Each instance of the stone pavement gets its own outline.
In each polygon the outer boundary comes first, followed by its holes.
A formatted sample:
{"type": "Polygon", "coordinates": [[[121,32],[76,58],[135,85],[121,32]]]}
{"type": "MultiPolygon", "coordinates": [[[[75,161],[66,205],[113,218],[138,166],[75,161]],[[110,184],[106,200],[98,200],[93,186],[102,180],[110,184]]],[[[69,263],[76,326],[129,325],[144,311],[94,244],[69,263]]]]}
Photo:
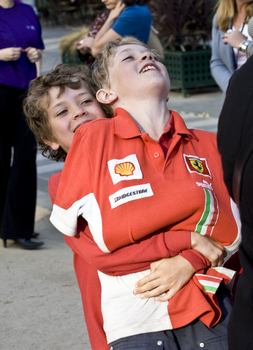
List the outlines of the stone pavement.
{"type": "MultiPolygon", "coordinates": [[[[18,248],[13,241],[9,241],[7,250],[0,246],[0,350],[90,350],[90,346],[83,315],[80,295],[73,268],[72,259],[72,252],[64,242],[63,235],[54,229],[49,220],[51,204],[47,191],[47,183],[50,176],[61,169],[63,165],[45,159],[38,151],[37,167],[38,171],[38,191],[36,221],[36,231],[40,233],[40,239],[44,241],[44,245],[42,249],[35,251],[28,251],[18,248]]],[[[170,92],[169,108],[177,110],[184,118],[188,126],[216,132],[218,118],[222,102],[222,93],[215,88],[189,92],[188,98],[183,98],[180,92],[174,91],[170,92]]],[[[58,48],[59,38],[73,31],[70,27],[58,27],[54,28],[43,28],[43,36],[46,47],[44,54],[42,69],[42,75],[61,62],[60,54],[58,48]]]]}

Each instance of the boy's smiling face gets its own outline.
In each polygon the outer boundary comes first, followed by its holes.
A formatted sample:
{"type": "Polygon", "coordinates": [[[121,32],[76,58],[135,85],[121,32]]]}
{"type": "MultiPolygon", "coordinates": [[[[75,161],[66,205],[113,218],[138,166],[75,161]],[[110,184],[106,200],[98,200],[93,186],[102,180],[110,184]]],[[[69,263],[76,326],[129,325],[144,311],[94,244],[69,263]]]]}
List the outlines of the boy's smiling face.
{"type": "Polygon", "coordinates": [[[63,93],[59,96],[60,87],[52,87],[49,91],[49,105],[45,108],[47,112],[50,125],[52,129],[55,138],[55,142],[46,140],[43,141],[50,146],[53,150],[57,150],[61,146],[64,151],[68,153],[75,132],[78,127],[86,122],[101,118],[105,118],[106,116],[102,108],[87,87],[83,85],[84,86],[76,90],[66,87],[63,93]]]}
{"type": "Polygon", "coordinates": [[[110,84],[109,90],[116,94],[118,99],[122,99],[123,102],[128,98],[140,99],[147,98],[151,96],[159,96],[159,98],[166,98],[170,89],[170,81],[166,67],[161,62],[157,61],[153,52],[143,46],[132,44],[119,46],[115,50],[115,56],[110,59],[111,61],[108,68],[109,72],[110,84]]]}

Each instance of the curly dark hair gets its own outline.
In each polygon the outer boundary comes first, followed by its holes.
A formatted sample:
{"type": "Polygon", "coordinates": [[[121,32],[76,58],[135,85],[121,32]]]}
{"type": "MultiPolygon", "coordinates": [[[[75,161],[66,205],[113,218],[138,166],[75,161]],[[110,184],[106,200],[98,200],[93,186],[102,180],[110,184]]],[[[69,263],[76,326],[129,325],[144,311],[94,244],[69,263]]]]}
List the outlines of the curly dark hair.
{"type": "MultiPolygon", "coordinates": [[[[81,65],[73,67],[67,64],[58,64],[53,71],[43,76],[41,76],[31,81],[27,96],[24,101],[23,107],[29,127],[34,134],[39,146],[39,148],[42,152],[43,156],[56,161],[64,161],[67,154],[60,146],[58,150],[53,150],[50,146],[44,143],[44,140],[55,142],[57,142],[50,126],[47,112],[45,108],[46,102],[49,102],[49,90],[55,86],[59,87],[59,96],[63,93],[66,87],[73,89],[79,89],[84,83],[95,97],[96,92],[92,83],[90,71],[87,66],[81,65]]],[[[112,117],[111,112],[104,106],[102,106],[107,116],[112,117]]]]}

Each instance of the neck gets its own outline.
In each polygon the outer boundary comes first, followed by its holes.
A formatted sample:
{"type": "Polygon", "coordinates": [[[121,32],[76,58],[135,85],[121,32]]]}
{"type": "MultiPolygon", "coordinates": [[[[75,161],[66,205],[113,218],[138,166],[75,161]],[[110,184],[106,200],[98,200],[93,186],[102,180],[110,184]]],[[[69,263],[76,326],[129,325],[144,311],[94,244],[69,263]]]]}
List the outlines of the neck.
{"type": "Polygon", "coordinates": [[[239,2],[241,1],[236,1],[237,13],[237,15],[240,15],[245,18],[246,14],[246,6],[247,4],[239,2]]]}
{"type": "Polygon", "coordinates": [[[168,123],[170,117],[170,113],[167,107],[166,103],[166,99],[160,100],[155,99],[155,101],[147,100],[136,103],[136,100],[132,102],[126,103],[122,105],[118,105],[117,107],[121,107],[127,111],[135,121],[138,126],[143,133],[148,133],[150,137],[156,141],[158,141],[160,137],[164,131],[168,123]]]}
{"type": "Polygon", "coordinates": [[[10,8],[14,6],[14,1],[12,0],[0,0],[0,6],[4,8],[10,8]]]}

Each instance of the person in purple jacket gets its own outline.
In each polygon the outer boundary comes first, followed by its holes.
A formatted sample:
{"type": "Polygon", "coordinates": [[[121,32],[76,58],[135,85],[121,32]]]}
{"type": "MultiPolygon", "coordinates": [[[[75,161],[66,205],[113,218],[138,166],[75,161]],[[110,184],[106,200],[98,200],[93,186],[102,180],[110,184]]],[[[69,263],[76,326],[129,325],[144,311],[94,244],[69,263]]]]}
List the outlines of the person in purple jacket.
{"type": "Polygon", "coordinates": [[[39,234],[34,233],[34,221],[36,202],[36,142],[34,136],[27,126],[23,112],[22,103],[31,80],[36,77],[44,46],[41,35],[41,28],[38,18],[31,6],[12,0],[0,0],[0,108],[1,112],[0,117],[0,236],[3,240],[5,248],[7,239],[12,239],[23,249],[32,249],[40,247],[44,243],[30,240],[39,234]]]}

